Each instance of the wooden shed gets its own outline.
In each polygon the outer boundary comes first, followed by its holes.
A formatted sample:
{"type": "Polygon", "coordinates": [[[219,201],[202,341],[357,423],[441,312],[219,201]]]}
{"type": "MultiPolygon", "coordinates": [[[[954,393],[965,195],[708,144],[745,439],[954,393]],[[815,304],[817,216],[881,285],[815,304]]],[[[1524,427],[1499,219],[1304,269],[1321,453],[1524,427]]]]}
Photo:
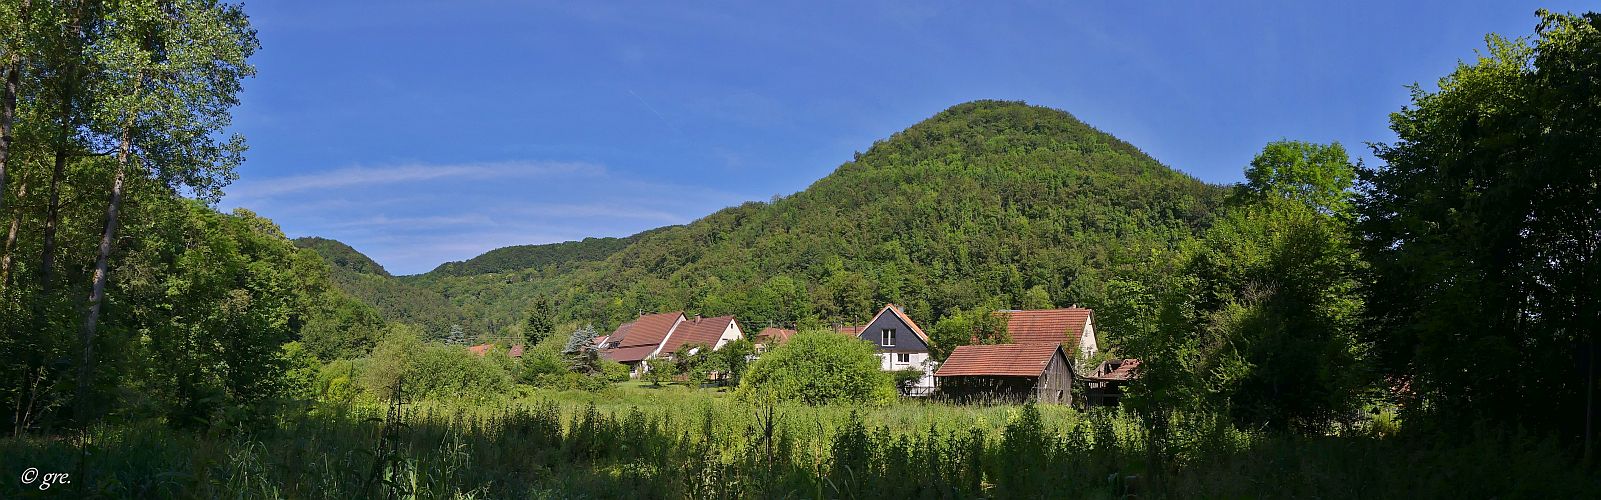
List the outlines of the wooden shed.
{"type": "Polygon", "coordinates": [[[1043,403],[1070,404],[1072,397],[1073,369],[1070,359],[1060,344],[1000,344],[958,346],[935,373],[939,395],[961,402],[1010,402],[1037,401],[1043,403]]]}

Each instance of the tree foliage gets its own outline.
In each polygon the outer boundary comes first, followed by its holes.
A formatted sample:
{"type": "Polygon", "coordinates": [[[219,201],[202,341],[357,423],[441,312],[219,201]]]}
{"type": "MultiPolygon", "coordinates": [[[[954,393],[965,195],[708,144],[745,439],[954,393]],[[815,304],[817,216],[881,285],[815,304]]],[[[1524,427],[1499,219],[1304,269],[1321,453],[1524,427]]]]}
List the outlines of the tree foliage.
{"type": "Polygon", "coordinates": [[[1542,12],[1535,38],[1512,40],[1492,35],[1479,59],[1459,65],[1432,93],[1414,85],[1411,105],[1390,117],[1398,142],[1374,147],[1382,166],[1364,171],[1359,226],[1363,253],[1373,264],[1369,325],[1385,370],[1406,390],[1407,410],[1416,421],[1455,426],[1478,419],[1501,419],[1578,438],[1598,425],[1586,399],[1594,398],[1597,332],[1601,322],[1601,144],[1601,102],[1595,98],[1601,85],[1601,14],[1563,15],[1542,12]]]}
{"type": "Polygon", "coordinates": [[[894,400],[896,395],[889,373],[881,370],[875,346],[855,338],[824,331],[805,331],[795,335],[786,342],[767,351],[751,365],[737,391],[739,397],[746,400],[764,402],[796,401],[811,405],[837,403],[885,404],[894,400]]]}

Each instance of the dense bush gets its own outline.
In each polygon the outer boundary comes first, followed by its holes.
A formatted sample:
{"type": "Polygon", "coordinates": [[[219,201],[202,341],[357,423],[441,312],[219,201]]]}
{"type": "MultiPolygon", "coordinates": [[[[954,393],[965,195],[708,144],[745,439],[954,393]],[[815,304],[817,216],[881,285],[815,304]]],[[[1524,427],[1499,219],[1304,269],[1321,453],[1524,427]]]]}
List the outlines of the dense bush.
{"type": "Polygon", "coordinates": [[[856,338],[823,331],[809,331],[796,334],[786,342],[765,352],[747,371],[737,392],[742,400],[767,402],[800,402],[812,405],[843,403],[885,404],[894,401],[897,395],[889,373],[880,370],[880,361],[873,346],[856,338]]]}

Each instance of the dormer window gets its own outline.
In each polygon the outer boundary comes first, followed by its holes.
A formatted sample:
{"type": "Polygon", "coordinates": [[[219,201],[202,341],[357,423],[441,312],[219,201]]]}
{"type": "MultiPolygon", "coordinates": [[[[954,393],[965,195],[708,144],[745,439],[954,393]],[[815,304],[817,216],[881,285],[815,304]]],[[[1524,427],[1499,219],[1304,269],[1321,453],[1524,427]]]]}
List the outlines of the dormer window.
{"type": "Polygon", "coordinates": [[[896,346],[895,345],[896,330],[892,328],[881,329],[881,346],[890,347],[896,346]]]}

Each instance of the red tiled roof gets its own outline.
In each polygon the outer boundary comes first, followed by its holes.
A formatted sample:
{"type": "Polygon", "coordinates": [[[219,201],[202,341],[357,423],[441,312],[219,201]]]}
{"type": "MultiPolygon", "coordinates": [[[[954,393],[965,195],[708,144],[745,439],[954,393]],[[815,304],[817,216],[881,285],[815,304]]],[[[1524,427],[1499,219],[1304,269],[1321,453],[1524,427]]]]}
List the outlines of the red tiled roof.
{"type": "Polygon", "coordinates": [[[481,344],[479,345],[475,345],[468,348],[470,352],[479,356],[484,356],[489,350],[493,346],[490,344],[481,344]]]}
{"type": "Polygon", "coordinates": [[[999,345],[966,345],[957,347],[935,373],[935,377],[960,376],[1006,376],[1037,377],[1042,375],[1060,347],[1058,344],[1001,344],[999,345]]]}
{"type": "Polygon", "coordinates": [[[628,347],[660,344],[670,335],[674,327],[682,316],[682,312],[671,312],[645,315],[641,316],[635,321],[630,323],[625,333],[620,325],[618,333],[612,335],[609,341],[618,343],[619,347],[628,347]]]}
{"type": "Polygon", "coordinates": [[[994,314],[1004,314],[1008,316],[1007,327],[1012,342],[1020,344],[1060,344],[1069,349],[1078,349],[1086,325],[1094,313],[1091,309],[1076,308],[998,311],[994,314]]]}
{"type": "Polygon", "coordinates": [[[616,341],[620,342],[626,338],[627,333],[631,330],[635,323],[631,321],[619,325],[615,331],[608,335],[597,337],[597,346],[604,347],[604,344],[612,341],[616,341]]]}
{"type": "Polygon", "coordinates": [[[661,352],[665,355],[676,352],[681,346],[694,343],[702,344],[710,348],[715,348],[718,341],[731,322],[735,322],[735,318],[731,315],[712,318],[697,318],[680,323],[663,345],[661,352]]]}
{"type": "Polygon", "coordinates": [[[656,350],[657,345],[647,345],[627,347],[605,350],[601,351],[601,356],[613,361],[620,362],[635,362],[643,360],[656,350]]]}
{"type": "Polygon", "coordinates": [[[769,343],[782,343],[786,341],[791,337],[797,333],[796,330],[786,329],[775,327],[767,327],[760,331],[755,337],[758,342],[769,343]]]}
{"type": "Polygon", "coordinates": [[[1142,362],[1138,359],[1130,359],[1112,360],[1102,362],[1088,378],[1099,380],[1120,381],[1127,381],[1136,378],[1135,371],[1142,362]]]}
{"type": "Polygon", "coordinates": [[[524,345],[519,344],[511,347],[508,353],[509,357],[521,357],[524,353],[525,349],[524,345]]]}

